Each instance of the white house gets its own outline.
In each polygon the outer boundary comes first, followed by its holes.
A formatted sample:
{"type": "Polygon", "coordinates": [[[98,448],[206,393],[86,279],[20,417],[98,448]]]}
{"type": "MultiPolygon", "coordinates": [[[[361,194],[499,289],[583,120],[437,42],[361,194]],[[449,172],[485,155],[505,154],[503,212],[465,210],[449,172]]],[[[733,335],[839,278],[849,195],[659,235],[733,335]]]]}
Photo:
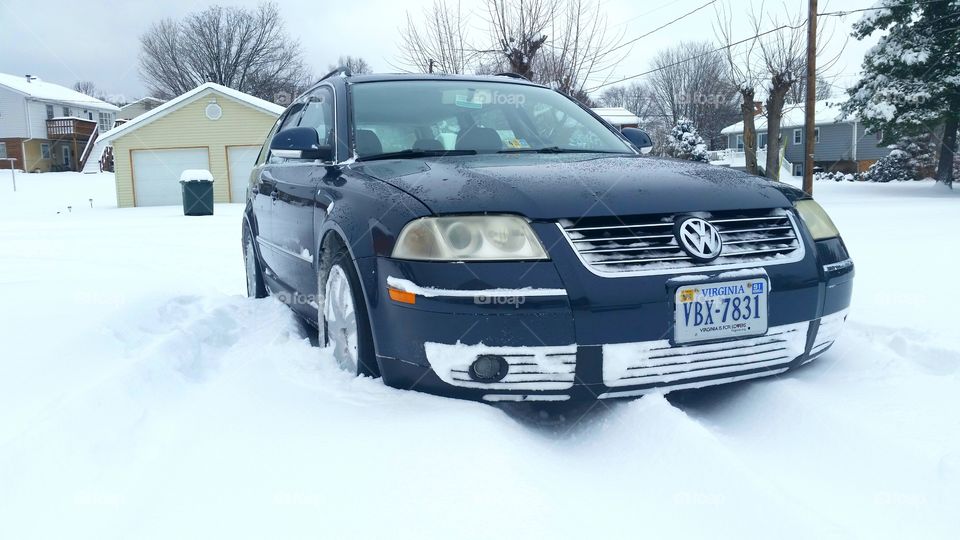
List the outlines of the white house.
{"type": "Polygon", "coordinates": [[[0,73],[0,168],[9,168],[11,164],[6,158],[13,158],[14,168],[30,171],[69,170],[80,171],[98,135],[112,128],[119,108],[113,105],[62,86],[44,81],[31,75],[20,76],[0,73]]]}
{"type": "Polygon", "coordinates": [[[638,127],[640,123],[641,119],[627,109],[620,107],[605,107],[603,108],[593,108],[592,111],[612,125],[620,129],[627,127],[638,127]]]}

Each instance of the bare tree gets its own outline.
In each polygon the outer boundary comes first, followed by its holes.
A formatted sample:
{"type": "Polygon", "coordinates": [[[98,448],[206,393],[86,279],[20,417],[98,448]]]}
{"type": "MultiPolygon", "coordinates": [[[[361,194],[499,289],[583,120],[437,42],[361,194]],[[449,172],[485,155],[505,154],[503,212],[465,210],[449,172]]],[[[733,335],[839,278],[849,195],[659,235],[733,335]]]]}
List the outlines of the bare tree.
{"type": "Polygon", "coordinates": [[[612,32],[600,5],[592,0],[567,0],[556,5],[557,9],[548,26],[548,38],[539,56],[534,57],[535,75],[540,82],[547,83],[583,102],[590,101],[584,86],[592,76],[607,72],[621,60],[627,51],[619,46],[624,35],[623,31],[612,32]]]}
{"type": "MultiPolygon", "coordinates": [[[[780,155],[781,141],[780,128],[784,106],[787,102],[790,91],[806,74],[806,50],[807,42],[804,18],[800,14],[787,17],[784,23],[779,23],[777,18],[769,17],[769,24],[780,30],[759,38],[760,57],[767,76],[767,88],[768,92],[765,104],[767,120],[767,132],[768,148],[765,167],[765,173],[767,177],[778,180],[780,175],[780,155]]],[[[826,24],[818,25],[816,40],[816,53],[818,58],[823,57],[833,31],[833,26],[826,24]]],[[[817,72],[820,74],[831,69],[838,59],[841,53],[818,62],[817,72]]],[[[761,14],[751,14],[751,25],[758,35],[762,32],[761,14]]]]}
{"type": "Polygon", "coordinates": [[[400,30],[399,56],[398,61],[403,67],[421,72],[464,73],[475,55],[467,43],[465,18],[459,1],[454,5],[448,4],[447,0],[435,0],[430,8],[424,9],[422,19],[416,19],[407,11],[406,26],[400,30]]]}
{"type": "Polygon", "coordinates": [[[626,109],[636,115],[644,122],[653,112],[654,104],[648,88],[642,83],[634,81],[628,85],[610,87],[600,95],[599,100],[601,106],[608,107],[621,107],[626,109]]]}
{"type": "Polygon", "coordinates": [[[74,90],[82,94],[102,100],[104,99],[104,93],[91,81],[78,81],[73,86],[74,90]]]}
{"type": "Polygon", "coordinates": [[[714,46],[706,42],[683,42],[676,46],[659,51],[655,56],[652,63],[654,70],[649,79],[649,84],[656,108],[666,124],[672,127],[682,118],[689,118],[704,137],[710,141],[711,148],[720,142],[722,128],[731,123],[738,117],[735,88],[730,84],[726,64],[721,54],[715,50],[714,46]]]}
{"type": "Polygon", "coordinates": [[[495,45],[489,50],[502,58],[508,70],[532,80],[536,79],[534,71],[534,63],[538,55],[548,40],[547,30],[553,21],[558,9],[558,0],[487,0],[488,21],[491,39],[495,45]]]}
{"type": "Polygon", "coordinates": [[[344,67],[350,70],[351,74],[357,75],[362,74],[368,74],[374,72],[366,60],[358,56],[342,55],[338,57],[337,64],[329,66],[330,71],[340,67],[344,67]]]}
{"type": "Polygon", "coordinates": [[[142,78],[153,95],[168,98],[184,93],[205,82],[214,82],[269,100],[277,100],[279,94],[297,94],[309,81],[309,75],[304,68],[299,42],[289,37],[286,32],[276,4],[264,3],[254,9],[214,6],[187,16],[183,20],[164,19],[156,23],[141,37],[140,70],[142,78]]]}
{"type": "MultiPolygon", "coordinates": [[[[806,96],[806,77],[800,77],[790,89],[787,95],[786,102],[800,104],[804,103],[806,96]]],[[[817,101],[822,101],[829,100],[833,94],[833,86],[826,77],[821,76],[817,76],[815,92],[817,101]]],[[[807,68],[804,66],[804,70],[807,68]]]]}
{"type": "Polygon", "coordinates": [[[757,159],[757,140],[755,124],[755,117],[757,113],[755,92],[763,77],[763,71],[758,67],[757,50],[758,37],[738,44],[732,30],[734,15],[728,4],[724,4],[717,8],[717,21],[713,30],[724,49],[724,57],[727,68],[728,81],[737,93],[739,98],[739,111],[743,126],[743,138],[745,161],[745,167],[748,173],[755,174],[759,173],[757,159]]]}

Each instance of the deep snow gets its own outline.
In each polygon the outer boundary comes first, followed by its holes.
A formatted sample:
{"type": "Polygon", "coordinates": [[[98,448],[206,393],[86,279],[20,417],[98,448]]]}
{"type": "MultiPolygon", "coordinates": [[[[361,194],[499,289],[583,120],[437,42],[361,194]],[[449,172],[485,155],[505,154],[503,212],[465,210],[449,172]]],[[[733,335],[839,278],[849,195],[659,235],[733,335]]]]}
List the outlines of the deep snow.
{"type": "Polygon", "coordinates": [[[0,538],[293,538],[612,537],[952,538],[960,531],[960,353],[956,311],[960,298],[955,284],[960,195],[929,183],[880,185],[817,183],[817,196],[841,229],[858,265],[855,298],[848,325],[834,349],[799,371],[743,384],[559,411],[517,406],[504,409],[384,388],[379,381],[349,377],[307,339],[306,330],[276,300],[246,300],[239,240],[240,205],[218,205],[213,217],[183,217],[179,208],[114,209],[112,176],[65,173],[18,176],[18,193],[11,193],[7,171],[0,171],[0,461],[0,538]]]}

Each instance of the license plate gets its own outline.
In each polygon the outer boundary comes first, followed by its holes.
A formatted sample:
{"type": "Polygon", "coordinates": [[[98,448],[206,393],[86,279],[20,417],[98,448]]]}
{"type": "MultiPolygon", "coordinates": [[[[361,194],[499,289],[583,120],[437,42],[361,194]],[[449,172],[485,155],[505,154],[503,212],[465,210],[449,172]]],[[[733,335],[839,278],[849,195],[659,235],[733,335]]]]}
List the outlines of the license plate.
{"type": "Polygon", "coordinates": [[[674,342],[678,344],[764,335],[768,328],[768,314],[767,295],[769,287],[765,278],[759,278],[682,285],[675,290],[675,309],[674,342]]]}

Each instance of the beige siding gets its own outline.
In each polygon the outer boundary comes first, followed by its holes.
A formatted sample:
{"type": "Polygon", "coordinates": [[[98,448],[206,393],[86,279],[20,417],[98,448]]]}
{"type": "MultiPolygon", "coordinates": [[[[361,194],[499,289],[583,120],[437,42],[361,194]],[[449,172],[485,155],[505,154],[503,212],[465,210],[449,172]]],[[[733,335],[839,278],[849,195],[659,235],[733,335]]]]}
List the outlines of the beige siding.
{"type": "Polygon", "coordinates": [[[165,115],[118,137],[113,141],[118,207],[135,207],[135,191],[132,179],[131,151],[138,150],[185,148],[208,148],[211,173],[214,178],[214,202],[225,203],[230,201],[230,187],[227,166],[227,146],[261,145],[276,120],[276,116],[228,97],[213,90],[209,90],[195,97],[192,101],[165,115]],[[205,109],[213,97],[222,109],[222,118],[214,121],[206,118],[205,109]]]}

